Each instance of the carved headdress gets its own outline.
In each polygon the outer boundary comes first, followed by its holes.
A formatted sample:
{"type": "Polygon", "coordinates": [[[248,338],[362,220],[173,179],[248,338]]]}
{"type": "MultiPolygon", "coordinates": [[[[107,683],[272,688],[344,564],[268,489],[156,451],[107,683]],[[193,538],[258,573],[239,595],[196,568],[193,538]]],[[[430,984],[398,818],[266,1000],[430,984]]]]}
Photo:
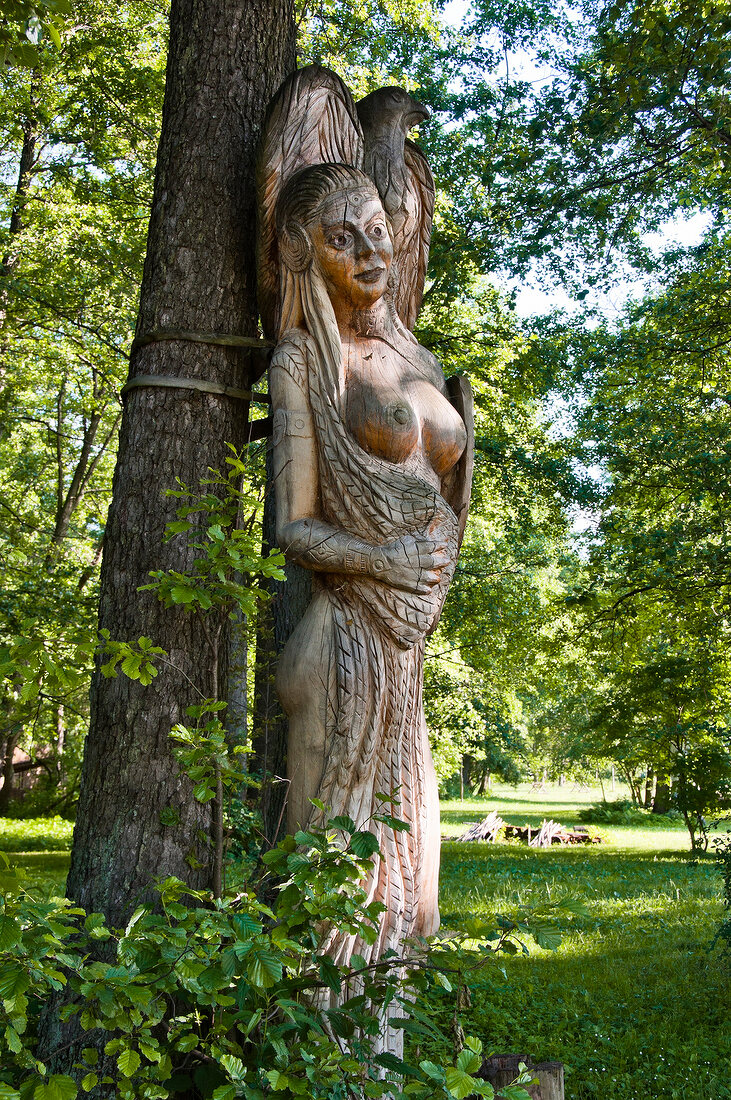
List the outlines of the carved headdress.
{"type": "Polygon", "coordinates": [[[299,170],[321,164],[340,164],[364,171],[374,182],[391,222],[394,244],[394,260],[398,273],[394,305],[402,323],[412,330],[422,301],[434,204],[434,183],[426,161],[416,146],[405,138],[409,128],[429,113],[401,88],[379,89],[356,104],[349,89],[333,71],[314,64],[294,72],[284,83],[267,111],[257,173],[259,210],[258,251],[258,281],[259,303],[265,335],[277,337],[281,311],[280,257],[276,220],[277,201],[287,183],[299,170]]]}

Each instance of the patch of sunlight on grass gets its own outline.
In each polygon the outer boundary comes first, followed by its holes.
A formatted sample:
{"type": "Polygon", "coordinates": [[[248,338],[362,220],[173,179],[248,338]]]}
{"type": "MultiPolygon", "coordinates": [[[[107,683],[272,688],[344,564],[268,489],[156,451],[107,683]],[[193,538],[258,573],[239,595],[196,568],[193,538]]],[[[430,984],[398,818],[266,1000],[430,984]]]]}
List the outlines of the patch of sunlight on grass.
{"type": "Polygon", "coordinates": [[[17,852],[66,851],[70,850],[74,823],[57,816],[26,819],[15,819],[0,817],[0,851],[9,852],[17,852]]]}
{"type": "Polygon", "coordinates": [[[18,872],[18,884],[36,897],[63,896],[70,862],[70,852],[22,852],[8,854],[10,869],[18,872]]]}

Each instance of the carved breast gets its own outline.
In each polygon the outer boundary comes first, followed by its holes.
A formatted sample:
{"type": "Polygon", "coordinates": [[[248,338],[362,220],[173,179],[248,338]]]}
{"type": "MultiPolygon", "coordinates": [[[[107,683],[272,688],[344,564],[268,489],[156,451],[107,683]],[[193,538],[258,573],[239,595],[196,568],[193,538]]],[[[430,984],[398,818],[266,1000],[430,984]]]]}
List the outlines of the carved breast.
{"type": "Polygon", "coordinates": [[[449,401],[419,368],[379,340],[365,340],[349,346],[346,367],[345,420],[351,434],[365,450],[390,462],[402,464],[412,456],[420,454],[440,479],[457,464],[466,444],[466,432],[461,418],[449,401]]]}

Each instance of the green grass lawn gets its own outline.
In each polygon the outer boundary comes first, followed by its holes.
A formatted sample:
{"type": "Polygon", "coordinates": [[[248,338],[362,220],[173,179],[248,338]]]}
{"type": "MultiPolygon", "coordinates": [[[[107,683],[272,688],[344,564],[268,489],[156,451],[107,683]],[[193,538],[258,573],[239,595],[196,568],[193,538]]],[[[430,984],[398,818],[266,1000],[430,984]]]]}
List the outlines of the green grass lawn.
{"type": "MultiPolygon", "coordinates": [[[[459,928],[468,916],[489,917],[571,893],[586,901],[588,915],[565,924],[563,945],[554,954],[531,945],[530,956],[507,957],[480,974],[473,981],[471,1008],[463,1021],[493,1052],[523,1052],[538,1060],[558,1059],[566,1063],[566,1100],[609,1098],[613,1100],[719,1100],[731,1097],[731,966],[707,948],[721,919],[720,876],[711,858],[692,861],[685,829],[601,827],[606,844],[537,850],[519,844],[444,843],[440,897],[443,926],[459,928]]],[[[568,825],[576,821],[579,808],[602,797],[599,791],[572,791],[567,787],[535,792],[527,786],[495,789],[492,799],[443,803],[443,834],[451,838],[495,808],[510,824],[539,823],[547,816],[568,825]]]]}
{"type": "MultiPolygon", "coordinates": [[[[533,946],[527,956],[506,957],[471,978],[472,1007],[462,1013],[465,1029],[481,1037],[489,1051],[524,1053],[537,1060],[559,1059],[566,1064],[566,1100],[731,1100],[731,965],[707,949],[722,916],[720,875],[711,858],[691,860],[684,828],[602,826],[603,845],[535,850],[516,843],[460,843],[452,839],[495,808],[511,824],[540,823],[546,816],[567,824],[576,823],[579,808],[601,798],[599,790],[574,791],[570,786],[534,792],[527,786],[495,789],[492,799],[444,803],[442,825],[444,836],[440,900],[443,926],[458,929],[469,916],[511,915],[517,908],[570,894],[585,899],[588,914],[565,923],[563,945],[554,953],[533,946]]],[[[69,852],[53,850],[70,844],[69,825],[0,821],[0,848],[25,875],[25,886],[33,892],[62,893],[69,852]]]]}

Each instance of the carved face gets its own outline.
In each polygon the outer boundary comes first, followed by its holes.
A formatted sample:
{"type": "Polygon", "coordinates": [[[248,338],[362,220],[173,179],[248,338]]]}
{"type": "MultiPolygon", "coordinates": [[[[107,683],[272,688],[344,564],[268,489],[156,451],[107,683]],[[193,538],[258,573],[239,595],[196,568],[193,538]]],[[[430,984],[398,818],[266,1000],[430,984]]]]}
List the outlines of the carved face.
{"type": "Polygon", "coordinates": [[[319,267],[324,277],[331,300],[362,309],[374,305],[385,293],[393,252],[393,248],[381,202],[371,191],[350,189],[333,194],[320,207],[318,219],[309,227],[319,267]]]}

